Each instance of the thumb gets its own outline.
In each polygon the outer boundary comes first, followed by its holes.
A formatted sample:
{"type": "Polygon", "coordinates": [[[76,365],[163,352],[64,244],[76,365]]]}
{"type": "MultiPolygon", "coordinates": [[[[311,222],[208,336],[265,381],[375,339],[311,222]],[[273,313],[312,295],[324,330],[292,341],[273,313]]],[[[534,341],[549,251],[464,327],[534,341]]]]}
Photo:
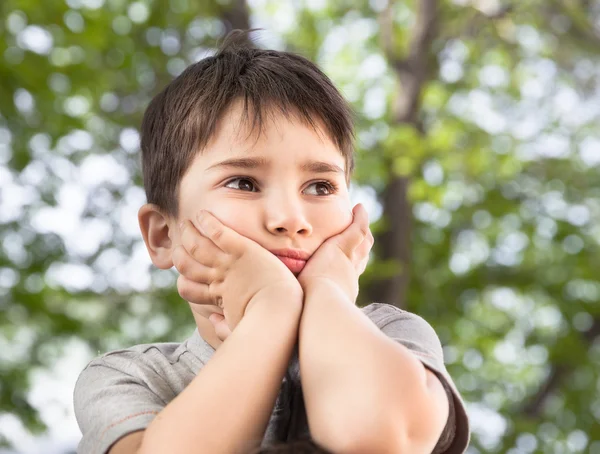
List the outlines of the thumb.
{"type": "Polygon", "coordinates": [[[363,205],[359,203],[353,209],[353,222],[338,236],[337,241],[338,246],[348,255],[352,253],[363,241],[369,233],[369,220],[368,215],[363,205]]]}
{"type": "Polygon", "coordinates": [[[226,338],[231,334],[231,330],[230,330],[225,318],[222,314],[214,313],[209,316],[209,320],[213,326],[215,330],[216,335],[221,341],[225,341],[226,338]]]}

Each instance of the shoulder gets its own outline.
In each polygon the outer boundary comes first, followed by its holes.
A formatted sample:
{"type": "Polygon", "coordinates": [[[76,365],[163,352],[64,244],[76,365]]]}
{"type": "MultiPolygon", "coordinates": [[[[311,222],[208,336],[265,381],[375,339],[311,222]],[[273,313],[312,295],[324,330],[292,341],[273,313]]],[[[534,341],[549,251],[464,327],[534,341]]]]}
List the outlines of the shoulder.
{"type": "Polygon", "coordinates": [[[383,303],[372,303],[361,308],[361,311],[371,319],[378,327],[382,328],[386,326],[387,324],[399,321],[423,323],[429,325],[422,317],[414,313],[404,310],[392,305],[383,303]]]}
{"type": "Polygon", "coordinates": [[[362,308],[363,313],[382,331],[388,336],[397,340],[415,353],[434,358],[443,364],[443,352],[440,340],[434,329],[425,319],[418,315],[401,309],[392,305],[380,303],[372,303],[362,308]]]}
{"type": "Polygon", "coordinates": [[[143,365],[157,365],[163,363],[172,364],[178,361],[181,354],[185,351],[182,347],[184,343],[155,343],[151,344],[142,344],[120,349],[114,350],[100,355],[91,361],[85,368],[89,368],[101,366],[113,368],[127,372],[143,365]]]}
{"type": "Polygon", "coordinates": [[[195,376],[198,366],[194,364],[184,343],[158,343],[139,345],[106,353],[92,360],[79,375],[75,386],[73,398],[76,418],[83,436],[79,448],[79,452],[106,452],[113,443],[128,433],[138,430],[143,430],[152,420],[195,376]]]}
{"type": "MultiPolygon", "coordinates": [[[[91,393],[95,388],[110,387],[112,393],[116,393],[124,387],[115,387],[116,383],[122,385],[126,383],[130,385],[137,384],[145,386],[160,396],[172,395],[176,391],[170,382],[176,381],[182,375],[189,375],[191,380],[200,366],[189,353],[186,343],[164,343],[142,344],[105,353],[90,361],[81,373],[76,383],[75,394],[76,399],[79,393],[91,393]]],[[[182,383],[183,387],[188,383],[182,383]]]]}
{"type": "Polygon", "coordinates": [[[143,359],[150,362],[154,359],[161,358],[172,363],[177,361],[179,356],[185,351],[185,342],[169,342],[167,343],[155,343],[141,344],[125,348],[115,350],[107,352],[99,356],[96,360],[108,362],[119,361],[120,358],[136,358],[143,359]]]}

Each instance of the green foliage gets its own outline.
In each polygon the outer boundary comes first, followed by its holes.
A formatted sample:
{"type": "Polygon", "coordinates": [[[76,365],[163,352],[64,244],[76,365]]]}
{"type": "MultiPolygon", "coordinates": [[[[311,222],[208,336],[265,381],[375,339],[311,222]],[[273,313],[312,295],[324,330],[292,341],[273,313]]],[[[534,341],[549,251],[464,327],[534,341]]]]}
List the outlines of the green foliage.
{"type": "MultiPolygon", "coordinates": [[[[533,438],[537,445],[528,452],[599,452],[600,426],[599,374],[600,266],[600,132],[597,112],[599,40],[593,26],[600,17],[592,2],[517,1],[506,11],[483,11],[451,1],[440,2],[438,32],[428,51],[430,74],[420,93],[419,126],[393,123],[394,102],[404,89],[381,47],[377,2],[294,2],[296,27],[281,31],[276,17],[285,2],[263,1],[253,13],[270,19],[273,29],[281,32],[286,47],[310,57],[323,67],[356,108],[358,132],[355,183],[373,189],[380,198],[391,180],[399,175],[410,180],[409,197],[412,205],[411,260],[407,266],[375,256],[361,280],[361,291],[377,285],[381,279],[405,272],[411,277],[404,305],[433,324],[446,348],[447,367],[473,412],[473,452],[507,452],[533,438]],[[507,426],[496,433],[480,412],[496,415],[507,426]],[[560,376],[545,394],[544,387],[552,373],[560,376]]],[[[222,20],[234,2],[149,1],[91,1],[77,0],[44,2],[5,0],[0,5],[0,103],[0,270],[0,351],[1,370],[0,407],[17,416],[31,431],[43,431],[43,423],[27,398],[32,370],[52,367],[66,339],[82,339],[94,353],[137,343],[182,339],[193,326],[187,305],[178,297],[171,272],[151,270],[148,286],[141,276],[124,284],[119,267],[139,255],[140,243],[133,206],[142,199],[135,134],[149,99],[187,64],[207,54],[225,29],[222,20]],[[114,173],[108,180],[72,182],[84,177],[93,180],[93,167],[113,162],[114,173]],[[81,283],[70,287],[56,277],[59,267],[81,283]],[[84,240],[89,232],[105,232],[99,241],[84,240]],[[69,218],[68,209],[76,211],[76,222],[69,218]]],[[[409,54],[417,1],[394,4],[393,54],[400,59],[409,54]]],[[[373,233],[384,233],[389,223],[385,215],[372,223],[373,233]]]]}

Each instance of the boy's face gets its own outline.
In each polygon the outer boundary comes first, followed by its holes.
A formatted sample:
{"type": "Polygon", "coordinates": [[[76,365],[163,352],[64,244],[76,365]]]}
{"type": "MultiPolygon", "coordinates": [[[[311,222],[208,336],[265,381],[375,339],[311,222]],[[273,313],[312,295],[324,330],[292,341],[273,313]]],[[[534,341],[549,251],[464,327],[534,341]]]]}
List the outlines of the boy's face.
{"type": "Polygon", "coordinates": [[[345,160],[338,148],[324,133],[318,134],[310,127],[295,120],[288,121],[281,114],[267,120],[263,132],[256,141],[256,134],[248,138],[248,133],[241,121],[241,102],[234,105],[220,123],[215,137],[194,160],[180,183],[179,200],[179,220],[191,219],[202,209],[210,211],[223,223],[269,250],[286,248],[302,250],[312,255],[326,239],[343,231],[352,221],[351,204],[345,176],[345,160]],[[250,168],[248,160],[257,161],[260,165],[250,168]]]}

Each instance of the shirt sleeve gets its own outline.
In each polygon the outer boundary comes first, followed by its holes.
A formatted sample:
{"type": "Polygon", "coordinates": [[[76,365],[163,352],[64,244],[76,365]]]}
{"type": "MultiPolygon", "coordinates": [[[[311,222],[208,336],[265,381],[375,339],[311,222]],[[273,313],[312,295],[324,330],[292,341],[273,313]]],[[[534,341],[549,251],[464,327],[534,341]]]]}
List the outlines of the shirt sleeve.
{"type": "Polygon", "coordinates": [[[466,451],[470,438],[470,428],[465,406],[463,400],[452,379],[445,368],[441,343],[435,331],[428,322],[418,315],[405,311],[390,305],[375,304],[371,306],[386,306],[373,308],[377,314],[373,313],[370,317],[386,335],[407,348],[430,370],[439,378],[449,398],[449,416],[445,427],[432,454],[459,454],[466,451]]]}
{"type": "Polygon", "coordinates": [[[166,404],[159,396],[160,391],[149,386],[147,378],[151,377],[156,386],[165,385],[158,374],[148,366],[135,361],[136,352],[123,352],[110,354],[92,361],[82,372],[77,381],[74,392],[74,406],[76,419],[83,436],[77,448],[77,454],[106,454],[112,445],[122,437],[132,432],[145,429],[166,404]]]}

